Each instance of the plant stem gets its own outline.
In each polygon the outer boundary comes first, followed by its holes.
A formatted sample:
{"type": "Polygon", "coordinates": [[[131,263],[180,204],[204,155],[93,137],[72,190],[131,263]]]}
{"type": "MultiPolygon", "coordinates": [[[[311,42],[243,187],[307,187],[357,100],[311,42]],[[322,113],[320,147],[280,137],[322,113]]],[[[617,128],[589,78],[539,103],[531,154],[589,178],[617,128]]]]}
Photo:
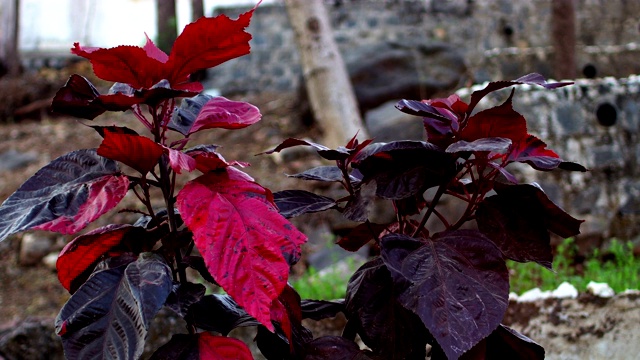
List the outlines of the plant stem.
{"type": "Polygon", "coordinates": [[[425,226],[429,218],[434,211],[435,207],[438,203],[441,197],[446,191],[446,183],[442,183],[439,187],[430,205],[417,228],[416,229],[411,237],[416,237],[425,226]]]}

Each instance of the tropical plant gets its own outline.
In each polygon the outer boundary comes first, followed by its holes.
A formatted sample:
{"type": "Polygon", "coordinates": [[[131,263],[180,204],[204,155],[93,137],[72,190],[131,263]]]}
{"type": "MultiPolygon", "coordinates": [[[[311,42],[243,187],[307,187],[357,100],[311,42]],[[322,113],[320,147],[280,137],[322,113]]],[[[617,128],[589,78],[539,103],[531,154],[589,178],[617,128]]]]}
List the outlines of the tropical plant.
{"type": "Polygon", "coordinates": [[[146,127],[148,137],[122,126],[91,126],[103,139],[98,148],[78,150],[55,159],[30,178],[0,206],[0,241],[19,231],[38,229],[74,235],[118,204],[128,192],[138,197],[143,210],[125,210],[140,216],[133,224],[109,224],[76,237],[61,251],[57,263],[59,281],[72,295],[56,318],[56,332],[61,336],[66,356],[73,359],[134,359],[140,357],[152,319],[164,305],[186,320],[187,328],[153,353],[151,359],[251,359],[247,344],[226,335],[237,326],[257,326],[256,344],[267,358],[344,359],[425,359],[427,345],[431,345],[431,358],[541,358],[545,352],[537,343],[500,324],[507,305],[509,282],[505,258],[551,267],[550,231],[566,238],[578,234],[580,222],[553,204],[536,184],[519,184],[506,166],[514,162],[526,163],[538,170],[585,170],[582,166],[562,160],[538,138],[527,133],[525,119],[512,108],[512,94],[504,104],[473,114],[478,101],[493,91],[519,84],[533,84],[555,89],[568,83],[547,84],[537,73],[513,81],[495,82],[472,94],[468,105],[455,95],[445,99],[398,102],[399,110],[422,117],[429,141],[358,142],[355,137],[344,147],[333,149],[312,142],[290,138],[269,153],[295,146],[309,146],[335,165],[317,167],[293,176],[301,179],[340,183],[346,195],[338,200],[299,190],[287,190],[273,194],[237,168],[246,164],[224,159],[215,145],[186,146],[194,133],[214,128],[234,130],[256,123],[261,117],[259,110],[250,104],[201,94],[202,85],[189,79],[190,74],[248,53],[250,36],[246,31],[254,9],[232,20],[225,16],[202,18],[186,27],[167,56],[149,39],[143,47],[88,48],[76,43],[71,52],[89,60],[97,77],[115,84],[103,95],[84,77],[73,74],[52,100],[53,111],[91,120],[107,111],[128,111],[146,127]],[[349,281],[345,301],[304,301],[287,282],[290,267],[300,258],[300,247],[307,239],[285,218],[334,208],[351,220],[363,222],[337,244],[353,251],[372,241],[381,254],[358,268],[349,281]],[[303,317],[317,320],[332,316],[343,311],[348,319],[343,336],[316,338],[302,324],[303,317]],[[377,224],[367,220],[374,198],[386,199],[398,215],[393,223],[377,224]],[[466,210],[458,219],[450,219],[435,207],[444,195],[466,202],[466,210]],[[188,279],[186,268],[193,268],[207,281],[220,286],[227,294],[205,295],[205,287],[188,279]],[[198,170],[203,173],[179,189],[177,176],[198,170]],[[447,230],[433,233],[425,225],[434,214],[447,230]],[[160,193],[165,206],[154,206],[153,193],[160,193]],[[370,349],[362,351],[354,341],[357,334],[370,349]],[[461,228],[470,221],[477,221],[478,231],[461,228]],[[434,196],[423,197],[433,187],[434,196]]]}
{"type": "Polygon", "coordinates": [[[362,223],[336,244],[353,252],[370,243],[379,250],[379,255],[361,266],[349,280],[345,300],[319,310],[316,316],[332,316],[336,309],[344,312],[348,320],[343,336],[313,341],[326,354],[337,347],[350,354],[347,358],[424,359],[429,344],[431,359],[474,359],[497,358],[539,359],[544,357],[544,349],[531,340],[500,323],[508,305],[509,277],[505,259],[536,263],[550,269],[552,265],[550,231],[565,238],[579,234],[580,221],[572,217],[552,202],[537,184],[520,184],[507,167],[513,162],[524,163],[539,171],[563,170],[586,171],[581,165],[563,160],[540,139],[528,133],[525,118],[512,108],[513,90],[504,104],[474,113],[477,104],[489,93],[520,84],[538,85],[552,90],[571,83],[548,83],[538,74],[531,74],[513,81],[491,82],[483,89],[472,93],[468,104],[454,94],[448,98],[418,101],[402,100],[395,105],[399,110],[422,118],[428,141],[398,141],[387,143],[358,142],[354,137],[346,146],[333,149],[305,140],[290,138],[266,153],[277,152],[293,146],[310,146],[325,160],[335,161],[335,165],[316,167],[292,176],[300,179],[340,183],[346,194],[338,200],[301,190],[285,190],[274,194],[276,203],[282,214],[288,217],[331,209],[339,210],[345,218],[362,223]],[[386,224],[372,223],[368,218],[375,199],[386,199],[396,212],[396,220],[386,224]],[[467,207],[458,217],[440,211],[437,205],[445,195],[462,202],[467,207]],[[434,233],[425,225],[434,214],[446,229],[434,233]],[[370,349],[365,352],[352,344],[357,334],[370,349]]]}

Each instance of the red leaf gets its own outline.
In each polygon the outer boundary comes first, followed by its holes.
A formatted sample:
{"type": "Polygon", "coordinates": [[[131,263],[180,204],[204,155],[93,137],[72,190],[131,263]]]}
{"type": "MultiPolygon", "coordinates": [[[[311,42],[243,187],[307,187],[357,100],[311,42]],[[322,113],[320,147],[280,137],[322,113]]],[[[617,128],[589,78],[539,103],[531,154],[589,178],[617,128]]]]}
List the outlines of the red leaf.
{"type": "Polygon", "coordinates": [[[98,155],[114,160],[119,161],[133,168],[143,174],[147,173],[154,168],[164,151],[162,146],[143,136],[128,134],[115,133],[107,129],[105,129],[104,139],[97,151],[98,155]]]}
{"type": "Polygon", "coordinates": [[[229,60],[249,53],[251,35],[243,30],[249,25],[254,9],[240,15],[237,20],[232,20],[225,15],[209,18],[204,17],[186,26],[174,43],[166,65],[168,73],[166,77],[172,85],[186,82],[189,75],[199,70],[214,67],[229,60]]]}
{"type": "Polygon", "coordinates": [[[202,108],[189,132],[194,133],[201,130],[213,128],[238,129],[246,127],[257,122],[262,118],[258,108],[246,102],[232,101],[222,97],[215,97],[207,102],[202,108]]]}
{"type": "Polygon", "coordinates": [[[498,137],[511,139],[513,143],[517,143],[527,136],[526,121],[524,117],[513,109],[511,99],[512,101],[513,91],[510,97],[501,105],[480,112],[469,118],[468,122],[460,134],[460,139],[471,142],[483,138],[498,137]]]}
{"type": "Polygon", "coordinates": [[[114,224],[99,228],[81,236],[77,237],[67,244],[60,253],[56,265],[58,273],[58,279],[65,289],[70,290],[72,281],[81,274],[92,264],[112,248],[120,243],[124,236],[134,228],[130,225],[112,225],[114,224]]]}
{"type": "Polygon", "coordinates": [[[250,351],[244,342],[234,338],[218,336],[213,335],[207,332],[198,333],[198,340],[199,360],[226,360],[230,359],[243,360],[253,360],[253,358],[250,351]]]}
{"type": "Polygon", "coordinates": [[[203,146],[205,145],[192,148],[185,151],[186,154],[195,159],[197,169],[202,172],[205,173],[225,168],[229,166],[236,166],[245,167],[251,165],[248,163],[235,161],[227,162],[220,154],[215,151],[217,147],[213,146],[203,146]]]}
{"type": "Polygon", "coordinates": [[[273,300],[277,298],[286,284],[289,270],[289,264],[300,257],[300,245],[306,241],[306,237],[278,213],[271,192],[252,181],[250,177],[242,172],[233,168],[227,168],[227,172],[214,172],[208,173],[186,184],[178,195],[177,206],[185,223],[193,233],[195,242],[204,259],[209,271],[220,285],[251,315],[272,331],[270,311],[273,300]]]}
{"type": "Polygon", "coordinates": [[[85,48],[80,46],[79,43],[74,43],[74,48],[70,49],[72,53],[90,60],[95,75],[104,80],[129,84],[134,88],[150,88],[157,83],[166,77],[163,71],[165,67],[163,63],[154,58],[149,57],[145,49],[135,46],[121,46],[106,49],[100,48],[85,48]]]}
{"type": "Polygon", "coordinates": [[[51,221],[33,227],[33,229],[44,230],[56,232],[63,234],[72,234],[82,229],[102,215],[117,205],[127,193],[129,186],[129,179],[125,176],[110,176],[97,179],[96,181],[85,183],[89,188],[86,202],[78,208],[77,214],[61,216],[51,221]]]}

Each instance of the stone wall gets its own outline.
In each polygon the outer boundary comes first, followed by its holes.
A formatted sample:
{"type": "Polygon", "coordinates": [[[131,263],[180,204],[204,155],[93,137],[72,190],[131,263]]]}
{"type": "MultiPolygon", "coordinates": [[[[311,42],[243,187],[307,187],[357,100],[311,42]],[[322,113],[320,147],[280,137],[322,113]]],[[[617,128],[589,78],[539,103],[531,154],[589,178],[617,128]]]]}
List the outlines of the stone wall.
{"type": "MultiPolygon", "coordinates": [[[[536,87],[518,86],[514,98],[514,109],[524,115],[528,123],[528,130],[542,139],[565,160],[579,163],[590,169],[587,173],[556,171],[545,173],[536,171],[527,166],[517,168],[526,181],[537,181],[554,201],[575,217],[586,220],[581,229],[584,235],[598,241],[611,237],[633,239],[640,235],[640,168],[638,163],[640,156],[640,77],[632,76],[624,79],[608,78],[576,81],[574,85],[552,90],[536,87]]],[[[502,102],[509,93],[503,92],[489,98],[483,106],[496,105],[502,102]]]]}
{"type": "MultiPolygon", "coordinates": [[[[551,61],[553,54],[550,44],[550,0],[511,1],[506,0],[332,0],[327,2],[335,38],[345,58],[349,58],[352,49],[365,45],[388,41],[400,42],[407,40],[441,41],[459,48],[464,54],[470,73],[469,80],[476,83],[500,79],[514,79],[530,72],[538,72],[547,77],[552,77],[551,61]]],[[[255,12],[249,30],[253,35],[251,54],[228,62],[212,70],[208,86],[221,89],[222,93],[295,90],[299,84],[301,71],[293,32],[290,27],[284,5],[277,3],[261,5],[255,12]]],[[[640,63],[636,59],[640,52],[638,43],[640,10],[640,2],[621,0],[576,0],[577,18],[577,74],[589,63],[594,66],[599,76],[625,77],[640,72],[640,63]]],[[[234,17],[249,8],[222,8],[217,11],[234,17]]]]}

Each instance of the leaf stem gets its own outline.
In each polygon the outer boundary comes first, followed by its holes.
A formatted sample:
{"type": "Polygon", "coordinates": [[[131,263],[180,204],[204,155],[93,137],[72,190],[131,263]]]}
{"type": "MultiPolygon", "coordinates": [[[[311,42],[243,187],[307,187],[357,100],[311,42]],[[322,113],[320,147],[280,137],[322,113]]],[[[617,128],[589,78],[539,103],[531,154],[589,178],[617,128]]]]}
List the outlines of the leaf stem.
{"type": "Polygon", "coordinates": [[[425,226],[431,214],[435,211],[435,207],[438,203],[441,197],[446,191],[446,183],[442,183],[438,188],[430,205],[422,219],[420,223],[412,235],[412,237],[416,237],[425,226]]]}

